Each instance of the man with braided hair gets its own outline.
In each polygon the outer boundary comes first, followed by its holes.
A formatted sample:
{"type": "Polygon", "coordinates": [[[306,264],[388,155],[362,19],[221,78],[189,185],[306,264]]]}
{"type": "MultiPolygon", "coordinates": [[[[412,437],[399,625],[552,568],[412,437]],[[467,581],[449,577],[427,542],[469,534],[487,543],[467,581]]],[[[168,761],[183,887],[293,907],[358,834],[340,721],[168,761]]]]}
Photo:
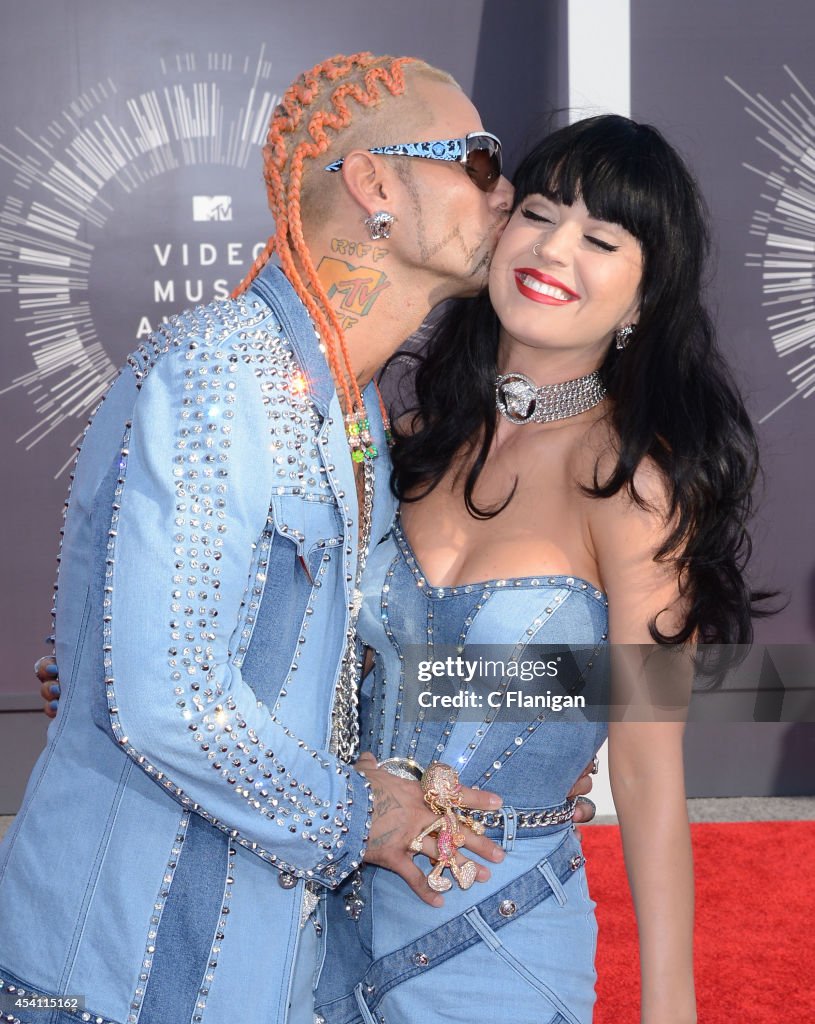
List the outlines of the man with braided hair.
{"type": "MultiPolygon", "coordinates": [[[[367,545],[385,533],[395,508],[388,486],[387,428],[371,376],[440,300],[478,292],[511,204],[511,189],[500,176],[500,143],[481,128],[477,112],[449,76],[417,61],[358,54],[321,63],[291,86],[273,117],[263,155],[276,234],[238,297],[175,316],[130,357],[92,420],[77,460],[65,525],[56,613],[56,649],[63,689],[60,707],[12,828],[0,850],[0,1019],[33,1024],[47,1006],[52,1024],[203,1024],[310,1021],[318,939],[313,915],[320,891],[334,888],[366,859],[395,870],[429,904],[440,901],[411,859],[408,842],[434,819],[417,785],[372,766],[365,776],[349,766],[357,751],[355,592],[367,545]],[[273,250],[282,270],[266,260],[273,250]]],[[[503,856],[495,845],[471,831],[466,848],[488,860],[503,856]]],[[[463,803],[482,810],[501,805],[497,795],[464,790],[463,803]]]]}

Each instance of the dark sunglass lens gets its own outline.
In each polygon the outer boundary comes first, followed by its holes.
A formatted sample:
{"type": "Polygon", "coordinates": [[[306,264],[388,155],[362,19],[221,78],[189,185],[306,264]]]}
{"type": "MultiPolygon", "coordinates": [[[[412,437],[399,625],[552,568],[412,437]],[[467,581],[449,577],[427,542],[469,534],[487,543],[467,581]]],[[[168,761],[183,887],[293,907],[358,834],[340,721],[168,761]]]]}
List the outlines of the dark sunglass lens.
{"type": "Polygon", "coordinates": [[[492,140],[483,136],[469,140],[467,158],[467,169],[474,183],[483,191],[490,192],[494,190],[500,178],[502,165],[500,147],[492,140]]]}

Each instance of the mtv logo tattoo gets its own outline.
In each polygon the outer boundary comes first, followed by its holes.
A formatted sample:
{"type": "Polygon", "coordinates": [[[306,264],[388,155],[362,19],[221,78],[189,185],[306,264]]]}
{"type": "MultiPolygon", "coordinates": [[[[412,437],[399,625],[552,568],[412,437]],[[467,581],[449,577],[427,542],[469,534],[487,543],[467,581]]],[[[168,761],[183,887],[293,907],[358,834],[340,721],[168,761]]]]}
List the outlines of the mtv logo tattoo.
{"type": "Polygon", "coordinates": [[[323,257],[318,267],[318,273],[325,287],[327,295],[341,315],[359,317],[366,316],[371,310],[378,296],[391,285],[385,273],[368,267],[359,267],[332,257],[323,257]]]}

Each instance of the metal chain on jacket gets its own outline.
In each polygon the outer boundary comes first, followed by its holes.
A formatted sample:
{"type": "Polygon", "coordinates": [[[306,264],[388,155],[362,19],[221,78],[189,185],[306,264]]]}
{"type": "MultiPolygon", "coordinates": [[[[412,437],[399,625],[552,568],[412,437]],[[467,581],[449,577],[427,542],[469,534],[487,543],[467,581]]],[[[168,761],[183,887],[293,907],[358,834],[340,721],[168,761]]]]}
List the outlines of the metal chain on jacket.
{"type": "Polygon", "coordinates": [[[374,471],[372,462],[366,459],[363,463],[363,497],[360,521],[361,533],[353,598],[349,616],[346,644],[332,710],[332,726],[329,750],[343,762],[350,763],[355,759],[359,751],[360,734],[359,725],[359,686],[362,666],[361,647],[356,635],[356,625],[362,601],[361,583],[370,544],[373,505],[374,471]]]}

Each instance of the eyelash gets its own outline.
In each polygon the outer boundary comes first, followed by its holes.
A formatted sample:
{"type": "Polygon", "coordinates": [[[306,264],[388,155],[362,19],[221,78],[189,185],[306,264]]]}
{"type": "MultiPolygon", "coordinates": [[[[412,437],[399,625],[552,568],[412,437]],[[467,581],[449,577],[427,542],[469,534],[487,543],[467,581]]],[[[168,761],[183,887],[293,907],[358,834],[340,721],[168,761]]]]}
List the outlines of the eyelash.
{"type": "MultiPolygon", "coordinates": [[[[585,236],[586,240],[597,247],[606,252],[612,253],[617,251],[620,247],[591,236],[585,236]]],[[[530,210],[522,208],[521,211],[523,217],[531,221],[550,224],[553,223],[550,219],[540,215],[530,210]]]]}
{"type": "Polygon", "coordinates": [[[588,241],[602,249],[603,251],[610,252],[616,252],[619,247],[591,236],[585,236],[588,241]]]}
{"type": "Polygon", "coordinates": [[[544,217],[528,209],[522,208],[521,211],[523,217],[527,219],[539,222],[552,223],[550,219],[544,217]]]}

